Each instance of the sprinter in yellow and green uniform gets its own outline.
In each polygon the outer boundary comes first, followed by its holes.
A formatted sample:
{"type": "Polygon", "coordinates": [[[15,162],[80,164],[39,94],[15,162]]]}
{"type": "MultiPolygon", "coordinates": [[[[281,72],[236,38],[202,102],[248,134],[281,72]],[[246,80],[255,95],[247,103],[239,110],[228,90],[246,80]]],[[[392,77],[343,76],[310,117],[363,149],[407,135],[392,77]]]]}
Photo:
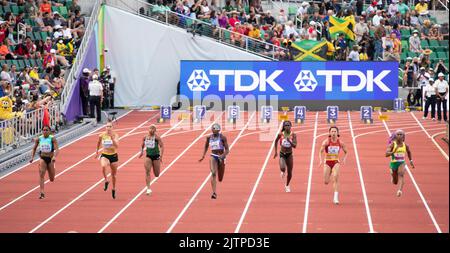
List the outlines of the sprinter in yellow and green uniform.
{"type": "Polygon", "coordinates": [[[413,163],[412,158],[411,152],[408,145],[404,142],[405,138],[405,134],[403,130],[398,130],[395,132],[395,136],[393,140],[389,145],[385,155],[387,157],[391,157],[390,168],[392,178],[391,182],[396,185],[400,179],[400,183],[398,187],[397,194],[398,198],[402,195],[402,191],[404,183],[405,158],[407,154],[411,167],[415,168],[413,163]]]}
{"type": "Polygon", "coordinates": [[[103,148],[102,153],[100,157],[100,161],[104,178],[105,183],[104,184],[104,192],[108,189],[109,182],[107,176],[106,170],[109,166],[111,171],[112,185],[112,196],[114,200],[116,197],[116,178],[118,166],[118,156],[117,151],[119,143],[119,138],[118,134],[113,131],[113,126],[111,121],[106,124],[106,131],[100,134],[98,140],[96,153],[95,160],[98,156],[98,152],[101,145],[103,148]]]}
{"type": "Polygon", "coordinates": [[[145,169],[146,173],[146,185],[147,187],[146,194],[149,195],[152,193],[150,186],[151,180],[151,172],[152,166],[155,177],[159,177],[160,172],[160,168],[164,151],[164,146],[160,136],[156,134],[156,126],[152,124],[149,129],[148,133],[143,139],[141,147],[141,152],[139,158],[143,157],[144,148],[146,152],[146,156],[144,164],[145,169]]]}
{"type": "Polygon", "coordinates": [[[55,160],[58,154],[59,150],[58,144],[54,136],[50,134],[50,126],[44,126],[42,130],[43,134],[37,138],[36,137],[34,148],[33,146],[32,153],[30,163],[32,163],[37,149],[39,146],[39,154],[40,158],[39,165],[40,187],[40,194],[39,199],[45,198],[44,188],[45,180],[45,175],[48,170],[49,179],[52,183],[55,178],[55,165],[54,167],[55,160]]]}

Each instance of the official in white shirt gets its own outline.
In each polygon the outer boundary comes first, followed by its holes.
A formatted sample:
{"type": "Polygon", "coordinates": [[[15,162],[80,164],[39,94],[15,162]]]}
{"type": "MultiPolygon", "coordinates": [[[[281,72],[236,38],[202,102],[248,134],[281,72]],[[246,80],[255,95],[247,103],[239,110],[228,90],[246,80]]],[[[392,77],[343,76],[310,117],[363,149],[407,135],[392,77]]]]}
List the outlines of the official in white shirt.
{"type": "Polygon", "coordinates": [[[444,75],[442,72],[438,74],[438,80],[435,81],[435,87],[437,98],[437,111],[438,121],[441,121],[442,117],[441,112],[441,105],[443,110],[443,115],[444,121],[448,122],[447,121],[447,97],[449,89],[448,81],[444,80],[444,75]]]}
{"type": "Polygon", "coordinates": [[[435,116],[436,98],[436,90],[434,84],[434,80],[433,78],[429,78],[429,83],[424,89],[424,95],[425,103],[424,114],[423,119],[426,119],[428,114],[429,108],[431,105],[431,117],[433,121],[435,120],[435,116]]]}
{"type": "Polygon", "coordinates": [[[421,67],[418,75],[417,76],[417,80],[420,90],[418,90],[416,95],[417,95],[418,100],[417,101],[419,104],[416,105],[419,106],[423,105],[422,96],[424,87],[426,87],[429,81],[428,81],[431,77],[424,67],[421,67]],[[419,102],[420,100],[420,104],[419,102]]]}
{"type": "Polygon", "coordinates": [[[101,104],[103,100],[103,88],[102,84],[98,81],[98,76],[93,74],[92,79],[93,79],[89,84],[89,92],[90,112],[90,116],[91,118],[95,118],[94,111],[94,106],[96,110],[97,122],[100,123],[101,121],[101,104]]]}

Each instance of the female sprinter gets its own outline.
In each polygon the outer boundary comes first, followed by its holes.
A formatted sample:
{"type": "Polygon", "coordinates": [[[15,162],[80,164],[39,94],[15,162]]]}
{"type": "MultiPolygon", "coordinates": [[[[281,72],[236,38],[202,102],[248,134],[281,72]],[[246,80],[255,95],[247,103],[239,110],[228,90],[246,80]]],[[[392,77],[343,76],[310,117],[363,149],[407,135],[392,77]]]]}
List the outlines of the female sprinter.
{"type": "Polygon", "coordinates": [[[342,165],[345,165],[345,161],[347,156],[347,150],[345,144],[339,140],[339,130],[336,126],[332,126],[329,130],[329,135],[327,139],[323,141],[319,154],[320,164],[321,165],[323,160],[322,157],[322,153],[325,152],[324,177],[324,182],[326,185],[330,182],[330,178],[333,182],[334,193],[333,204],[339,204],[338,194],[339,190],[339,172],[340,168],[339,157],[339,153],[342,148],[345,154],[342,160],[342,165]]]}
{"type": "Polygon", "coordinates": [[[397,196],[399,198],[402,194],[402,190],[404,183],[405,159],[405,154],[407,154],[411,167],[415,169],[412,159],[411,152],[408,145],[406,145],[404,141],[405,137],[405,134],[403,130],[397,130],[395,133],[395,137],[393,141],[389,145],[385,155],[387,157],[391,156],[390,171],[392,176],[392,180],[391,180],[393,184],[397,185],[400,178],[400,183],[398,187],[397,196]]]}
{"type": "Polygon", "coordinates": [[[290,121],[285,121],[283,124],[283,128],[280,134],[278,134],[276,138],[274,143],[275,147],[275,153],[273,158],[275,159],[277,156],[277,149],[278,145],[277,144],[280,140],[280,159],[279,161],[281,173],[281,178],[284,180],[286,169],[287,167],[287,178],[285,186],[285,192],[291,192],[289,184],[291,180],[292,176],[293,164],[293,157],[292,153],[294,147],[295,149],[297,145],[296,134],[290,131],[292,125],[290,121]]]}
{"type": "Polygon", "coordinates": [[[55,168],[54,163],[59,151],[58,143],[53,135],[50,135],[50,126],[43,126],[43,134],[35,139],[35,144],[32,150],[32,154],[30,162],[31,163],[33,162],[33,158],[35,155],[37,147],[39,146],[39,150],[40,160],[39,165],[40,187],[40,195],[39,199],[45,198],[44,187],[45,175],[48,170],[49,179],[52,183],[55,178],[55,168]]]}
{"type": "Polygon", "coordinates": [[[220,133],[221,128],[219,124],[215,123],[212,127],[212,134],[206,138],[205,146],[203,155],[199,162],[203,161],[208,150],[208,147],[211,146],[211,151],[210,168],[212,177],[211,182],[213,193],[211,197],[213,199],[217,199],[216,188],[216,174],[218,174],[218,178],[219,182],[222,182],[224,174],[225,166],[225,159],[229,152],[229,148],[226,137],[220,133]]]}
{"type": "Polygon", "coordinates": [[[146,151],[146,156],[144,164],[145,169],[146,173],[146,183],[147,187],[146,194],[150,195],[152,192],[150,188],[151,176],[151,172],[152,166],[155,177],[159,177],[160,171],[160,166],[163,161],[162,159],[163,155],[164,147],[163,143],[159,135],[156,134],[156,125],[151,125],[148,133],[143,139],[141,147],[141,152],[139,158],[143,156],[144,147],[146,151]]]}
{"type": "Polygon", "coordinates": [[[115,194],[116,178],[118,163],[118,156],[117,151],[119,143],[119,138],[118,134],[113,131],[113,126],[110,120],[106,125],[106,131],[100,134],[98,140],[96,153],[95,160],[98,156],[98,151],[101,144],[103,147],[102,153],[100,157],[100,161],[105,182],[104,187],[105,192],[108,188],[109,182],[107,178],[106,169],[108,167],[110,167],[112,180],[112,196],[115,200],[115,194]]]}

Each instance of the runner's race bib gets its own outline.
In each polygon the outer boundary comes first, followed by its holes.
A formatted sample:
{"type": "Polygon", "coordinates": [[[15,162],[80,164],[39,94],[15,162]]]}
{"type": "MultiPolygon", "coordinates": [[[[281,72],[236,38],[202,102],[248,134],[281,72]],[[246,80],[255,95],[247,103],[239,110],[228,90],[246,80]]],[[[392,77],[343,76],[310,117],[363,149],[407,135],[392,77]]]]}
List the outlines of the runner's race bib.
{"type": "Polygon", "coordinates": [[[113,144],[113,141],[110,139],[105,139],[107,140],[103,140],[103,144],[104,148],[111,148],[113,144]]]}
{"type": "Polygon", "coordinates": [[[291,143],[288,143],[290,142],[286,139],[283,139],[281,144],[283,147],[290,148],[291,147],[291,143]]]}
{"type": "Polygon", "coordinates": [[[49,153],[53,150],[51,150],[51,145],[46,143],[41,143],[40,146],[40,151],[45,153],[49,153]]]}
{"type": "Polygon", "coordinates": [[[394,157],[396,161],[405,161],[405,154],[403,153],[396,153],[398,154],[394,154],[394,157]]]}
{"type": "Polygon", "coordinates": [[[146,148],[152,149],[155,148],[155,140],[153,139],[149,139],[151,140],[146,140],[145,143],[146,148]]]}
{"type": "Polygon", "coordinates": [[[329,146],[328,149],[328,153],[331,154],[337,155],[339,152],[339,148],[341,147],[337,146],[329,146]]]}
{"type": "Polygon", "coordinates": [[[216,139],[218,140],[210,140],[211,151],[212,150],[220,150],[222,149],[220,145],[220,139],[216,139]]]}

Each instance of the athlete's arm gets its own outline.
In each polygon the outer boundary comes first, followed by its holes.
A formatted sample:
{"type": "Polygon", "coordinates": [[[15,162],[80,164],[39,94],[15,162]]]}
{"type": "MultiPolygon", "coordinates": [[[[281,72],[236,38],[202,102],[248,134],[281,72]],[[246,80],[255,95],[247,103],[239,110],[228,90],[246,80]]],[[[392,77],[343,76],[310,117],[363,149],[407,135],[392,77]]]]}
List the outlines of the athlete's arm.
{"type": "Polygon", "coordinates": [[[328,142],[328,140],[324,140],[321,146],[321,148],[319,152],[319,162],[320,160],[319,167],[322,164],[323,160],[324,158],[325,160],[325,156],[322,160],[322,153],[323,153],[328,142]]]}
{"type": "Polygon", "coordinates": [[[116,132],[112,138],[111,137],[113,144],[113,146],[117,149],[119,144],[118,135],[116,132]]]}
{"type": "Polygon", "coordinates": [[[275,151],[274,154],[273,158],[275,159],[277,156],[278,151],[277,150],[278,146],[277,145],[278,142],[281,137],[280,134],[278,134],[274,142],[274,148],[275,146],[274,151],[275,151]]]}
{"type": "Polygon", "coordinates": [[[410,149],[408,145],[406,145],[406,149],[408,157],[408,158],[410,162],[411,167],[414,169],[415,167],[413,163],[411,150],[410,149]]]}
{"type": "Polygon", "coordinates": [[[162,163],[162,160],[164,152],[164,145],[162,140],[159,135],[158,137],[157,135],[156,140],[157,140],[160,147],[160,160],[162,163]]]}
{"type": "Polygon", "coordinates": [[[98,139],[98,141],[96,150],[96,154],[94,158],[95,160],[98,156],[98,151],[99,151],[102,139],[101,134],[98,139]]]}
{"type": "Polygon", "coordinates": [[[142,157],[145,145],[145,138],[147,137],[144,137],[142,141],[141,150],[141,154],[140,152],[139,158],[141,158],[142,157]]]}
{"type": "Polygon", "coordinates": [[[394,153],[393,149],[394,143],[391,143],[388,147],[387,151],[386,149],[385,157],[389,157],[390,156],[394,153]]]}
{"type": "Polygon", "coordinates": [[[342,142],[341,145],[343,152],[344,150],[343,164],[345,164],[348,152],[346,147],[345,143],[342,142]]]}
{"type": "Polygon", "coordinates": [[[35,155],[36,150],[39,144],[39,138],[37,138],[36,137],[34,146],[32,150],[32,154],[31,158],[29,162],[32,163],[33,161],[33,159],[35,155]]]}
{"type": "Polygon", "coordinates": [[[288,140],[294,149],[295,147],[296,149],[297,143],[296,134],[294,133],[292,133],[292,143],[288,138],[288,140]]]}
{"type": "Polygon", "coordinates": [[[200,162],[204,159],[206,154],[208,150],[210,137],[208,136],[206,139],[205,145],[204,148],[204,152],[200,160],[198,161],[200,162]]]}
{"type": "Polygon", "coordinates": [[[54,161],[58,155],[59,153],[59,146],[56,140],[57,139],[53,137],[52,142],[53,142],[54,150],[54,154],[52,160],[54,161]]]}
{"type": "Polygon", "coordinates": [[[229,146],[227,140],[227,139],[224,135],[220,135],[222,136],[222,140],[225,150],[224,154],[221,156],[223,160],[224,159],[226,158],[226,157],[229,153],[229,146]]]}

